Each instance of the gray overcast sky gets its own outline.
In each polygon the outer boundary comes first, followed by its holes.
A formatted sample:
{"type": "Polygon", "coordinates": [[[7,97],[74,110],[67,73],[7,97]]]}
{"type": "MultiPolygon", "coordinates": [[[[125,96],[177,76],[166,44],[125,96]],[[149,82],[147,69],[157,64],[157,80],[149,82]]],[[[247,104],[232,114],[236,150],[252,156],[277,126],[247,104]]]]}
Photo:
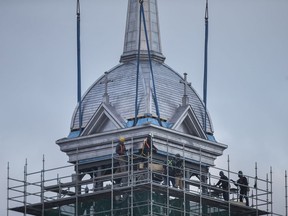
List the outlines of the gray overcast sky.
{"type": "MultiPolygon", "coordinates": [[[[220,142],[227,144],[228,148],[222,157],[216,160],[216,165],[227,168],[227,154],[231,161],[230,168],[235,171],[243,170],[244,174],[254,175],[254,164],[258,161],[259,177],[265,178],[272,165],[273,169],[275,211],[284,214],[284,172],[288,167],[288,134],[287,129],[288,111],[288,0],[218,0],[209,2],[209,47],[208,108],[213,121],[216,139],[220,142]]],[[[28,171],[34,171],[42,169],[42,155],[45,154],[47,168],[64,165],[68,159],[66,155],[60,151],[54,141],[68,135],[72,114],[76,105],[76,0],[0,0],[0,96],[1,100],[0,117],[0,141],[2,149],[0,153],[0,169],[2,173],[0,191],[0,215],[6,215],[6,182],[7,162],[10,161],[11,175],[22,178],[25,158],[28,158],[28,171]]],[[[205,0],[158,0],[163,54],[167,57],[165,63],[181,74],[188,73],[188,79],[201,96],[202,95],[205,0]]],[[[123,47],[127,0],[81,0],[82,80],[83,93],[103,73],[118,64],[123,47]]]]}

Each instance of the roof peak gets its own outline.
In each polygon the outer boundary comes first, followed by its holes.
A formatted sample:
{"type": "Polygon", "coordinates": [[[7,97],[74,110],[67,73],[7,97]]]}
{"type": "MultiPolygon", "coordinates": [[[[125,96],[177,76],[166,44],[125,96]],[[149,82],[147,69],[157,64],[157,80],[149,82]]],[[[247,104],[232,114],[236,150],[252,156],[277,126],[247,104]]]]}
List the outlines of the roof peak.
{"type": "MultiPolygon", "coordinates": [[[[138,50],[139,38],[139,31],[140,9],[140,5],[139,0],[129,0],[128,3],[127,15],[124,45],[123,53],[120,59],[120,62],[125,62],[137,59],[138,50]]],[[[157,0],[144,0],[143,3],[146,27],[149,44],[151,59],[161,62],[164,62],[165,58],[162,53],[159,24],[157,0]]],[[[140,55],[140,60],[148,60],[148,52],[144,28],[143,20],[142,18],[141,25],[141,32],[140,55]]]]}

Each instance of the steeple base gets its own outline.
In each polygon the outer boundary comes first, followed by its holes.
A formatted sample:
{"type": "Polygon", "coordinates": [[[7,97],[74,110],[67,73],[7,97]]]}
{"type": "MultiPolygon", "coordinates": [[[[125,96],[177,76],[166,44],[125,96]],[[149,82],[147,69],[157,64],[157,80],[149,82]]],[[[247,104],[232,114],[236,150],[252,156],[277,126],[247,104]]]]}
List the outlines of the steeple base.
{"type": "MultiPolygon", "coordinates": [[[[120,61],[122,63],[131,62],[129,61],[137,60],[138,56],[137,53],[133,52],[129,53],[126,53],[121,56],[120,61]]],[[[165,61],[166,57],[159,53],[151,53],[151,60],[153,60],[157,62],[162,63],[165,61]]],[[[149,59],[149,57],[148,52],[143,52],[142,50],[142,53],[140,55],[140,61],[148,61],[149,59]]]]}

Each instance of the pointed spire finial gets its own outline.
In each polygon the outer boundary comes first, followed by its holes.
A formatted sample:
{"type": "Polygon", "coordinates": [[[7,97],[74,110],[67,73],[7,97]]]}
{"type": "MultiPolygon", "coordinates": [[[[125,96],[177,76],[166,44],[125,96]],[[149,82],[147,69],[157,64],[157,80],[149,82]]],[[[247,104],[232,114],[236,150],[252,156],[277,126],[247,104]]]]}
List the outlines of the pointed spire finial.
{"type": "Polygon", "coordinates": [[[77,3],[76,12],[78,18],[80,15],[80,2],[81,1],[77,0],[77,3]]]}
{"type": "Polygon", "coordinates": [[[187,95],[187,86],[191,86],[191,83],[188,83],[187,78],[187,73],[184,73],[184,82],[181,78],[180,83],[184,84],[184,94],[182,98],[182,106],[184,106],[188,104],[189,104],[189,99],[187,95]]]}
{"type": "Polygon", "coordinates": [[[208,20],[208,0],[206,0],[206,4],[205,15],[205,20],[208,20]]]}

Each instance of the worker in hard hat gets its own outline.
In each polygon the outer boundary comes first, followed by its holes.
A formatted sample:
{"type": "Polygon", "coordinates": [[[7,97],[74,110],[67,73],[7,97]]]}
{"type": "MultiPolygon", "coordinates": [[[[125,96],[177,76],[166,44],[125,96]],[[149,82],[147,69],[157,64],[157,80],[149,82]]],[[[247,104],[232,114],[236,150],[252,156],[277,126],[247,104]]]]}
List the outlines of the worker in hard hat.
{"type": "MultiPolygon", "coordinates": [[[[127,151],[125,145],[125,138],[121,136],[120,138],[119,136],[117,147],[116,145],[116,150],[118,165],[118,167],[116,171],[118,173],[122,173],[127,171],[127,167],[126,160],[127,162],[126,153],[127,151]]],[[[122,178],[115,179],[115,183],[120,185],[120,186],[127,183],[127,177],[120,177],[122,178]]]]}

